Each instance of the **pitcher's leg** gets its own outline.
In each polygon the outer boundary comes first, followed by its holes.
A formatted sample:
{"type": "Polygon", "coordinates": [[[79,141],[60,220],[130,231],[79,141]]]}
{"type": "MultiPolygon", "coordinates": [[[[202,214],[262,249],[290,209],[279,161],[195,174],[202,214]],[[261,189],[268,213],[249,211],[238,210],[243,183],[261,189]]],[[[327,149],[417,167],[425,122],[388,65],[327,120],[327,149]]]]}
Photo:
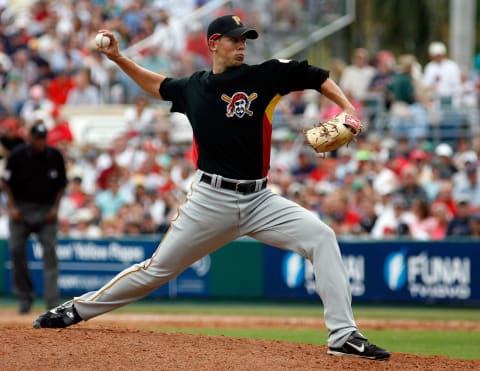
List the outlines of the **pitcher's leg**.
{"type": "Polygon", "coordinates": [[[126,269],[97,291],[87,293],[74,299],[75,306],[81,318],[86,320],[135,301],[147,295],[175,277],[196,261],[226,244],[238,236],[238,213],[228,210],[222,204],[232,204],[222,199],[225,195],[204,193],[205,190],[199,189],[193,195],[180,209],[178,218],[174,221],[156,251],[150,259],[126,269]]]}
{"type": "Polygon", "coordinates": [[[335,233],[314,214],[295,203],[274,194],[267,194],[263,201],[261,207],[255,207],[251,217],[245,227],[250,230],[249,235],[267,244],[296,252],[308,259],[312,262],[315,275],[316,290],[323,302],[325,323],[329,331],[328,346],[337,346],[343,343],[350,333],[356,330],[356,326],[351,307],[351,294],[346,272],[341,256],[335,233]]]}

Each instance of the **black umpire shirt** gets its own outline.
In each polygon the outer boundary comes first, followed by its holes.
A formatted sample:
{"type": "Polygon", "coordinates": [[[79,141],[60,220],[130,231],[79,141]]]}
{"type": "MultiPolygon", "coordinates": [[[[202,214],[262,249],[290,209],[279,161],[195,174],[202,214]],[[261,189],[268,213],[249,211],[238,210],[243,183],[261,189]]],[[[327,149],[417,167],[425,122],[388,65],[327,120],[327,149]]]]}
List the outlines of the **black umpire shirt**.
{"type": "Polygon", "coordinates": [[[162,98],[173,103],[171,110],[186,114],[193,129],[195,158],[197,167],[204,171],[235,179],[258,179],[266,176],[269,169],[271,147],[272,121],[275,107],[281,97],[293,91],[308,89],[319,90],[321,85],[329,76],[329,72],[310,65],[305,61],[270,60],[257,65],[243,65],[231,68],[220,74],[214,74],[210,71],[200,71],[185,79],[168,78],[161,84],[159,92],[162,98]]]}
{"type": "Polygon", "coordinates": [[[32,202],[32,203],[52,205],[59,191],[66,186],[67,181],[64,158],[60,152],[55,148],[47,146],[44,152],[35,154],[29,144],[26,144],[15,147],[8,158],[6,167],[3,177],[3,181],[9,185],[13,194],[15,201],[32,202]]]}

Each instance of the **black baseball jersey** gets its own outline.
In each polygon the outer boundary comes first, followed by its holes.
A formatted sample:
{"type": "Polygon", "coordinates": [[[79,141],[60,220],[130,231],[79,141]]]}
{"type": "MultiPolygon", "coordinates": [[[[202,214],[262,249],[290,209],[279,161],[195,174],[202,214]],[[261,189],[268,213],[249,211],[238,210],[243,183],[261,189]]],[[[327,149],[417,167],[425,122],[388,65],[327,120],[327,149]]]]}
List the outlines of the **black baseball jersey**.
{"type": "Polygon", "coordinates": [[[200,71],[187,78],[166,78],[158,90],[163,99],[172,102],[172,111],[186,114],[192,126],[194,138],[194,151],[196,155],[196,165],[200,170],[234,179],[257,179],[265,177],[269,170],[271,146],[272,120],[275,107],[281,96],[297,90],[312,89],[318,90],[329,75],[328,71],[310,65],[305,61],[292,61],[270,60],[258,65],[243,65],[231,68],[220,74],[214,74],[210,71],[200,71]]]}
{"type": "Polygon", "coordinates": [[[47,146],[44,152],[37,154],[33,153],[31,146],[29,144],[26,144],[15,147],[8,158],[6,168],[3,175],[3,181],[9,185],[16,201],[32,202],[42,204],[53,204],[59,191],[66,186],[67,182],[66,172],[64,159],[61,153],[55,148],[47,146]]]}

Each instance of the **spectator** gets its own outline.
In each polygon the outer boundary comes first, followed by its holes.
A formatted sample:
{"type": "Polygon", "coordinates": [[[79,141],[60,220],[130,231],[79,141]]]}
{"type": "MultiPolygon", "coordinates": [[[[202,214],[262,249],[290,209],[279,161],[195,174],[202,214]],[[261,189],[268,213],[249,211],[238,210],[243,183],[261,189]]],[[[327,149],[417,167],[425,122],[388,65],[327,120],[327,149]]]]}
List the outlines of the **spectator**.
{"type": "Polygon", "coordinates": [[[185,49],[185,30],[183,25],[179,22],[171,21],[174,11],[170,3],[169,5],[159,9],[157,16],[157,23],[154,31],[154,35],[157,39],[162,50],[166,52],[168,55],[175,56],[179,55],[185,49]],[[165,10],[169,8],[169,11],[165,10]]]}
{"type": "Polygon", "coordinates": [[[77,49],[72,46],[73,41],[72,38],[61,40],[54,40],[55,45],[53,50],[49,56],[49,61],[51,66],[54,73],[58,73],[61,71],[66,71],[69,73],[81,69],[84,65],[84,55],[77,49]]]}
{"type": "Polygon", "coordinates": [[[63,148],[67,145],[72,144],[74,140],[70,125],[66,118],[61,115],[61,109],[57,106],[52,110],[51,114],[53,122],[52,126],[49,131],[47,141],[50,146],[53,146],[63,148]]]}
{"type": "Polygon", "coordinates": [[[402,55],[397,66],[397,72],[393,75],[387,88],[391,105],[390,110],[391,118],[390,125],[392,130],[392,134],[396,137],[407,137],[412,145],[416,144],[420,140],[428,136],[429,130],[428,113],[419,96],[419,84],[415,79],[413,75],[413,67],[416,60],[413,55],[402,55]]]}
{"type": "Polygon", "coordinates": [[[56,241],[58,229],[58,208],[67,182],[65,164],[62,154],[54,148],[48,146],[46,142],[47,128],[42,124],[36,124],[31,128],[29,143],[15,148],[9,156],[3,179],[8,200],[10,219],[10,234],[9,243],[12,262],[13,286],[14,294],[18,301],[18,313],[23,314],[30,312],[34,297],[34,287],[28,270],[26,250],[27,239],[32,233],[36,234],[43,248],[44,292],[45,303],[48,309],[59,305],[58,272],[58,263],[56,253],[56,241]]]}
{"type": "Polygon", "coordinates": [[[305,92],[306,91],[295,91],[287,95],[288,98],[287,103],[290,108],[291,113],[295,116],[298,115],[302,115],[305,111],[306,107],[306,103],[304,98],[305,92]]]}
{"type": "Polygon", "coordinates": [[[11,117],[6,118],[1,125],[0,144],[0,153],[3,158],[7,158],[12,150],[16,147],[25,143],[24,137],[20,123],[14,116],[9,116],[11,117]]]}
{"type": "MultiPolygon", "coordinates": [[[[341,181],[347,174],[356,172],[357,168],[357,164],[356,159],[353,158],[354,150],[348,147],[340,147],[337,152],[337,159],[334,172],[335,178],[341,181]]],[[[332,170],[328,168],[329,172],[332,170]]]]}
{"type": "Polygon", "coordinates": [[[97,165],[97,159],[99,152],[95,147],[89,146],[85,146],[80,149],[80,153],[74,158],[75,160],[68,170],[68,174],[69,178],[80,177],[82,180],[82,189],[85,193],[89,195],[93,195],[97,189],[97,185],[96,184],[99,171],[98,172],[97,165]]]}
{"type": "Polygon", "coordinates": [[[310,154],[305,151],[301,151],[298,155],[296,165],[291,169],[292,174],[297,182],[302,182],[309,178],[311,173],[316,169],[315,163],[312,160],[310,154]]]}
{"type": "Polygon", "coordinates": [[[272,6],[271,10],[273,18],[272,26],[274,27],[276,32],[283,32],[287,33],[293,28],[297,27],[301,20],[301,1],[297,0],[275,0],[272,2],[272,6]]]}
{"type": "Polygon", "coordinates": [[[430,43],[428,51],[431,61],[425,65],[423,83],[425,87],[429,91],[433,98],[440,107],[447,107],[458,106],[459,102],[459,96],[461,89],[461,78],[460,69],[457,63],[447,58],[447,49],[444,43],[437,41],[430,43]]]}
{"type": "Polygon", "coordinates": [[[391,51],[383,50],[378,52],[376,58],[375,74],[373,76],[368,89],[369,93],[368,106],[370,107],[374,104],[383,104],[383,107],[374,107],[377,109],[389,109],[390,105],[390,97],[387,92],[387,89],[395,73],[394,69],[395,65],[395,57],[391,51]]]}
{"type": "Polygon", "coordinates": [[[431,207],[431,214],[434,219],[435,217],[435,227],[431,231],[431,240],[442,240],[446,237],[447,233],[448,224],[452,217],[452,215],[445,204],[439,203],[434,203],[431,207]]]}
{"type": "Polygon", "coordinates": [[[384,209],[378,216],[378,218],[373,226],[371,233],[371,237],[375,239],[390,239],[410,237],[410,232],[409,227],[414,219],[413,215],[408,208],[405,199],[399,195],[393,195],[384,209]]]}
{"type": "Polygon", "coordinates": [[[20,113],[24,103],[29,97],[29,86],[26,82],[22,77],[22,76],[15,72],[11,72],[7,75],[7,79],[5,89],[0,96],[3,103],[10,114],[17,115],[20,113]]]}
{"type": "Polygon", "coordinates": [[[437,167],[439,171],[439,175],[440,179],[450,179],[458,170],[453,162],[453,155],[454,153],[452,148],[449,144],[445,143],[440,143],[435,149],[436,160],[434,159],[435,163],[435,167],[437,167]]]}
{"type": "Polygon", "coordinates": [[[428,200],[428,197],[423,187],[419,183],[417,178],[418,176],[418,172],[415,166],[409,164],[402,169],[401,174],[400,180],[400,184],[398,188],[395,193],[403,198],[406,202],[407,208],[411,207],[414,200],[419,199],[428,200]]]}
{"type": "Polygon", "coordinates": [[[119,74],[117,69],[113,66],[108,66],[107,71],[107,80],[106,85],[102,86],[101,95],[101,99],[103,103],[108,104],[125,104],[129,96],[126,84],[122,80],[119,74]]]}
{"type": "Polygon", "coordinates": [[[478,165],[478,157],[476,153],[472,150],[468,150],[461,152],[457,150],[456,154],[453,157],[453,162],[458,170],[466,170],[469,165],[478,165]]]}
{"type": "Polygon", "coordinates": [[[122,16],[122,20],[123,24],[127,27],[128,34],[135,35],[139,33],[143,20],[147,17],[147,13],[141,2],[132,1],[127,3],[128,4],[124,10],[122,16]]]}
{"type": "Polygon", "coordinates": [[[468,137],[461,137],[456,140],[455,146],[456,150],[453,156],[452,161],[456,168],[461,171],[464,167],[467,161],[472,162],[477,162],[478,158],[476,151],[473,148],[472,142],[472,138],[468,137]]]}
{"type": "Polygon", "coordinates": [[[30,55],[28,49],[18,49],[12,56],[12,68],[9,73],[14,73],[22,77],[23,80],[30,86],[37,82],[39,77],[37,65],[31,60],[30,55]]]}
{"type": "Polygon", "coordinates": [[[475,83],[467,71],[462,70],[460,76],[461,82],[459,96],[459,108],[476,109],[478,106],[479,102],[477,90],[475,83]]]}
{"type": "Polygon", "coordinates": [[[468,194],[470,198],[470,205],[476,208],[480,208],[480,173],[478,170],[478,166],[476,162],[467,162],[464,169],[457,173],[455,175],[453,179],[454,183],[453,190],[454,197],[458,197],[464,194],[468,194]]]}
{"type": "Polygon", "coordinates": [[[437,227],[437,219],[430,214],[430,207],[429,202],[425,199],[415,199],[412,203],[412,212],[414,216],[409,225],[410,234],[413,239],[423,240],[427,241],[433,239],[433,234],[437,227]]]}
{"type": "Polygon", "coordinates": [[[45,89],[42,85],[36,84],[31,87],[29,91],[29,97],[24,103],[22,108],[20,112],[20,116],[25,122],[27,126],[31,126],[38,119],[50,114],[54,107],[53,103],[46,95],[45,89]]]}
{"type": "Polygon", "coordinates": [[[325,213],[322,217],[335,232],[340,235],[351,235],[358,234],[361,229],[360,225],[361,217],[357,211],[350,209],[347,195],[341,192],[337,192],[328,195],[325,201],[324,209],[325,213]]]}
{"type": "MultiPolygon", "coordinates": [[[[113,66],[105,64],[101,53],[94,49],[89,51],[88,55],[84,58],[83,69],[87,70],[89,71],[90,81],[91,84],[99,89],[100,96],[103,97],[103,92],[108,89],[109,83],[109,73],[108,69],[113,67],[113,66]]],[[[102,100],[101,103],[105,103],[102,100]]]]}
{"type": "Polygon", "coordinates": [[[461,237],[470,236],[472,232],[470,228],[470,212],[469,195],[459,195],[456,199],[456,214],[449,222],[447,226],[446,237],[461,237]]]}
{"type": "MultiPolygon", "coordinates": [[[[431,165],[431,156],[425,151],[419,148],[414,148],[410,154],[410,162],[417,168],[418,174],[418,180],[421,185],[426,189],[431,183],[435,183],[436,179],[434,179],[434,172],[431,165]]],[[[430,198],[430,193],[429,196],[429,200],[434,197],[430,198]]]]}
{"type": "Polygon", "coordinates": [[[47,96],[55,105],[59,106],[64,105],[67,101],[68,95],[75,85],[73,80],[69,73],[65,70],[59,70],[55,77],[47,84],[47,96]]]}
{"type": "Polygon", "coordinates": [[[74,76],[74,80],[75,86],[69,92],[67,98],[66,105],[96,105],[100,104],[100,98],[99,91],[98,87],[92,84],[90,76],[90,71],[87,69],[80,69],[74,76]]]}
{"type": "Polygon", "coordinates": [[[123,223],[119,218],[112,216],[108,217],[102,218],[100,225],[101,232],[101,236],[104,238],[115,238],[122,237],[123,235],[123,223]]]}
{"type": "Polygon", "coordinates": [[[445,206],[446,210],[447,217],[450,218],[456,214],[456,204],[453,193],[453,181],[450,179],[440,180],[440,184],[438,192],[435,198],[432,203],[432,207],[437,205],[441,205],[445,206]]]}
{"type": "Polygon", "coordinates": [[[72,222],[73,226],[69,232],[69,238],[97,239],[102,237],[102,233],[100,227],[92,223],[93,219],[92,212],[87,208],[79,208],[75,213],[72,218],[72,222]]]}
{"type": "Polygon", "coordinates": [[[129,132],[133,135],[147,135],[151,136],[153,134],[154,130],[153,126],[155,122],[156,114],[155,109],[150,106],[150,102],[148,97],[144,94],[139,94],[135,99],[133,107],[132,105],[125,109],[124,116],[125,122],[127,123],[129,132]]]}
{"type": "Polygon", "coordinates": [[[362,199],[360,205],[359,214],[360,212],[360,220],[359,224],[360,228],[359,234],[363,236],[369,236],[371,233],[376,222],[378,218],[377,213],[375,209],[375,201],[373,197],[367,196],[362,199]]]}
{"type": "Polygon", "coordinates": [[[367,98],[370,84],[375,73],[375,69],[369,63],[369,54],[367,50],[363,48],[358,48],[353,51],[352,58],[352,63],[345,68],[340,79],[340,86],[345,92],[349,92],[353,98],[363,104],[367,98]]]}
{"type": "Polygon", "coordinates": [[[58,237],[61,237],[66,238],[70,237],[70,233],[72,229],[71,226],[70,219],[66,217],[61,217],[59,218],[58,237]]]}
{"type": "Polygon", "coordinates": [[[71,179],[68,185],[64,198],[70,199],[75,209],[79,209],[85,207],[87,203],[87,196],[82,188],[82,179],[80,176],[76,176],[71,179]]]}
{"type": "Polygon", "coordinates": [[[96,194],[95,201],[100,209],[101,213],[102,219],[113,217],[117,214],[121,206],[129,203],[128,197],[124,194],[120,192],[120,181],[118,177],[114,176],[108,178],[107,185],[107,189],[103,190],[96,194]]]}

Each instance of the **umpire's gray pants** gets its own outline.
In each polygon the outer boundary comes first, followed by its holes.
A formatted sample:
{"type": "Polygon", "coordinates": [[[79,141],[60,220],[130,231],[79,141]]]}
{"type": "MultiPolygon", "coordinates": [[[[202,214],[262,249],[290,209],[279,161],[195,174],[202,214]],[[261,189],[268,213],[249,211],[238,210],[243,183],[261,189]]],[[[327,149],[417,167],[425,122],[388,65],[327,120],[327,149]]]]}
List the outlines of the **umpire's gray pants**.
{"type": "MultiPolygon", "coordinates": [[[[143,297],[175,277],[197,260],[213,252],[238,237],[247,235],[267,244],[287,250],[295,251],[312,262],[316,279],[316,289],[323,302],[325,322],[329,332],[329,346],[341,346],[351,332],[357,330],[351,308],[351,294],[348,280],[334,232],[315,215],[297,204],[265,189],[249,195],[243,195],[232,191],[216,188],[208,183],[198,182],[201,174],[199,170],[186,201],[179,209],[179,213],[151,258],[126,269],[97,291],[87,293],[74,299],[76,309],[81,317],[86,320],[134,301],[143,297]]],[[[244,272],[248,275],[248,265],[244,272]]]]}
{"type": "Polygon", "coordinates": [[[60,301],[58,282],[58,261],[56,252],[58,224],[42,222],[46,214],[52,206],[26,203],[22,203],[18,205],[26,219],[26,222],[15,222],[10,219],[9,224],[9,244],[10,254],[12,261],[12,279],[14,296],[20,300],[33,301],[35,296],[34,283],[32,282],[27,259],[27,239],[34,233],[42,246],[43,254],[44,299],[47,308],[52,308],[58,305],[60,301]]]}

